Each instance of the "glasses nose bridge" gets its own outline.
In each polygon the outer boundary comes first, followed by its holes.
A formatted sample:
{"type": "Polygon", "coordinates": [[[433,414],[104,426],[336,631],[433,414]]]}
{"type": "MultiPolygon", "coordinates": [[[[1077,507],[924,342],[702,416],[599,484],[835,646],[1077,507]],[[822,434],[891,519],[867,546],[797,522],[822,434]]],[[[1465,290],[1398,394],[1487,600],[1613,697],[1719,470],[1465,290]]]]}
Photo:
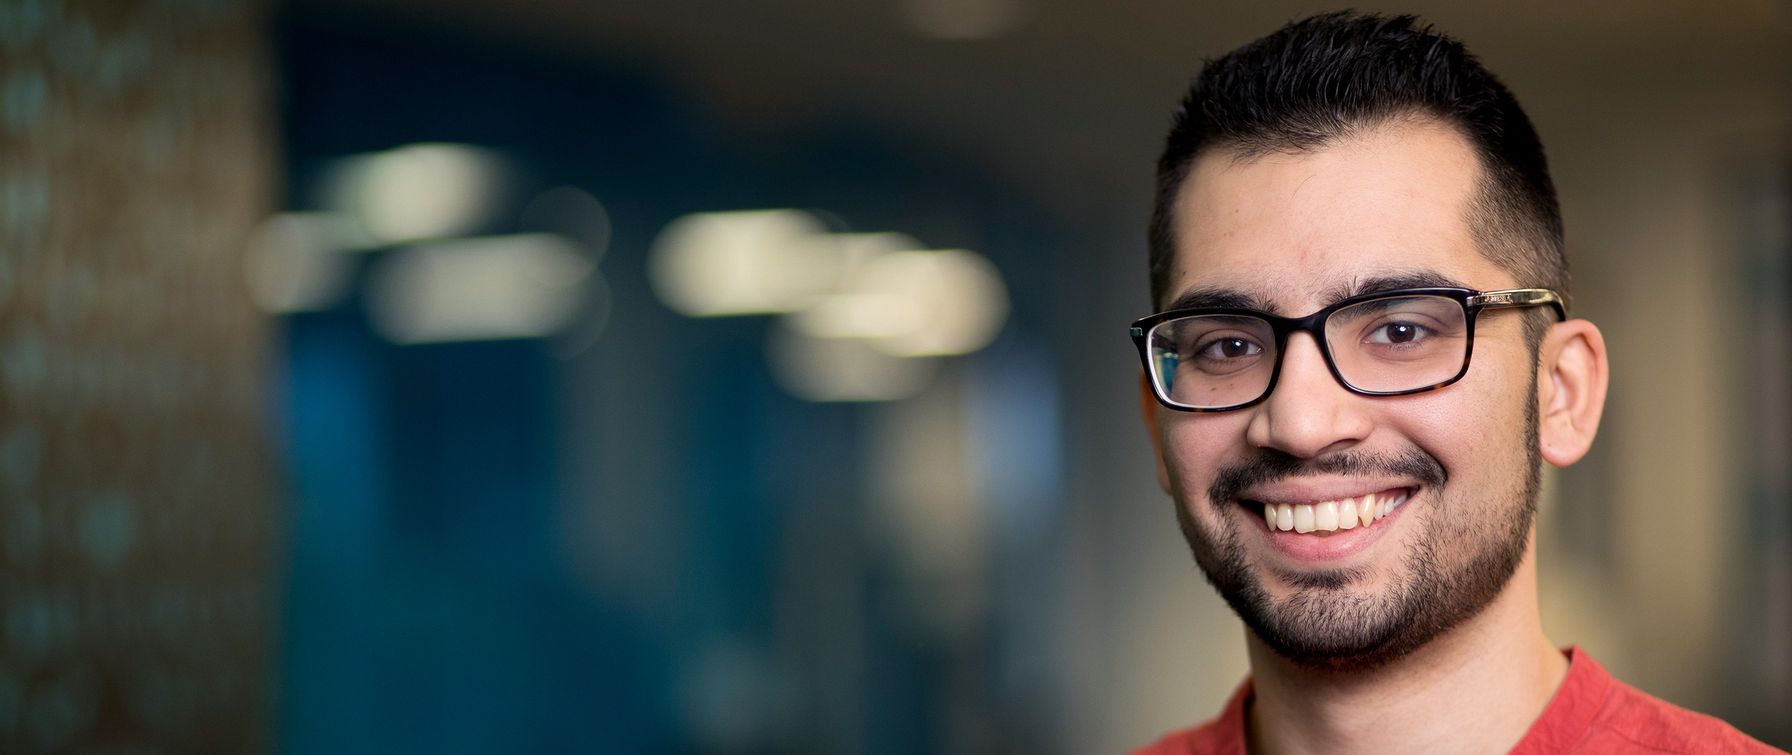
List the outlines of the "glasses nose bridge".
{"type": "Polygon", "coordinates": [[[1272,386],[1280,382],[1281,374],[1292,348],[1295,334],[1308,334],[1326,371],[1332,379],[1348,390],[1348,386],[1343,383],[1326,338],[1325,327],[1333,309],[1327,308],[1304,317],[1298,318],[1279,318],[1272,322],[1277,342],[1276,374],[1272,380],[1272,386]]]}

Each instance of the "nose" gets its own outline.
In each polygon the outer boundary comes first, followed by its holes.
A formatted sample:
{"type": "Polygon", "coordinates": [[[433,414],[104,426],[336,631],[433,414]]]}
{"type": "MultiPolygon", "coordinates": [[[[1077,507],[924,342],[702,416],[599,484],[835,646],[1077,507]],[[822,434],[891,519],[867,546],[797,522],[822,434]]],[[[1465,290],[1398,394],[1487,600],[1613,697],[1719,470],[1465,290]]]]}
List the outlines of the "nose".
{"type": "Polygon", "coordinates": [[[1349,393],[1330,372],[1317,341],[1309,333],[1293,333],[1285,344],[1277,383],[1271,395],[1262,403],[1252,409],[1255,413],[1247,429],[1247,441],[1256,447],[1276,449],[1299,458],[1313,458],[1349,447],[1366,438],[1372,426],[1366,411],[1368,398],[1349,393]]]}

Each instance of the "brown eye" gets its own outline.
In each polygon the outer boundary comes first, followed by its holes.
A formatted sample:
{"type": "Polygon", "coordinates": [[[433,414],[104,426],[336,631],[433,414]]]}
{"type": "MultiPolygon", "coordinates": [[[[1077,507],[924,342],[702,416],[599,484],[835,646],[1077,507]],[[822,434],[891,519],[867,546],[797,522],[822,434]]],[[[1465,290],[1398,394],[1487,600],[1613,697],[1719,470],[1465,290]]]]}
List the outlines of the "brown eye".
{"type": "Polygon", "coordinates": [[[1227,337],[1214,340],[1203,346],[1196,352],[1195,357],[1199,359],[1214,360],[1235,359],[1252,356],[1262,353],[1262,347],[1247,339],[1232,337],[1227,337]]]}
{"type": "Polygon", "coordinates": [[[1415,323],[1398,321],[1381,324],[1371,331],[1366,341],[1370,343],[1386,345],[1410,345],[1428,338],[1432,334],[1429,329],[1415,323]]]}

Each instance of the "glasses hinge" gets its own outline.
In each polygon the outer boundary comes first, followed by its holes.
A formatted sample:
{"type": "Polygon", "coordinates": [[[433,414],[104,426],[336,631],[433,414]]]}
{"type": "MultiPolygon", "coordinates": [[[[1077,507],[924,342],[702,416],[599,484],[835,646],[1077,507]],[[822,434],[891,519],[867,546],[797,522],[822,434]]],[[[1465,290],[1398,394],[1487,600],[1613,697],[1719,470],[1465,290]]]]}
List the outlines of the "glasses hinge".
{"type": "Polygon", "coordinates": [[[1133,337],[1140,337],[1144,335],[1143,329],[1139,327],[1131,327],[1130,332],[1133,337]]]}

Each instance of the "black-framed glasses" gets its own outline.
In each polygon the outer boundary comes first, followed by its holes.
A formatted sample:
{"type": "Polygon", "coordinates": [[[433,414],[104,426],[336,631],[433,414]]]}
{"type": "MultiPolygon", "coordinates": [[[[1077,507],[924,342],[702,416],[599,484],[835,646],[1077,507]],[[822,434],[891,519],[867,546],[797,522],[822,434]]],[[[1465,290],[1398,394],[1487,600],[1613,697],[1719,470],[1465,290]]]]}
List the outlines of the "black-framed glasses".
{"type": "Polygon", "coordinates": [[[1262,401],[1274,391],[1289,334],[1303,331],[1313,336],[1333,377],[1350,392],[1368,396],[1408,395],[1442,388],[1461,379],[1469,368],[1475,321],[1482,310],[1551,306],[1559,321],[1567,318],[1561,297],[1552,290],[1531,288],[1481,292],[1462,288],[1434,287],[1387,291],[1347,298],[1305,317],[1291,318],[1240,308],[1197,308],[1172,310],[1140,318],[1130,328],[1158,402],[1169,408],[1194,412],[1219,412],[1249,407],[1262,401]]]}

